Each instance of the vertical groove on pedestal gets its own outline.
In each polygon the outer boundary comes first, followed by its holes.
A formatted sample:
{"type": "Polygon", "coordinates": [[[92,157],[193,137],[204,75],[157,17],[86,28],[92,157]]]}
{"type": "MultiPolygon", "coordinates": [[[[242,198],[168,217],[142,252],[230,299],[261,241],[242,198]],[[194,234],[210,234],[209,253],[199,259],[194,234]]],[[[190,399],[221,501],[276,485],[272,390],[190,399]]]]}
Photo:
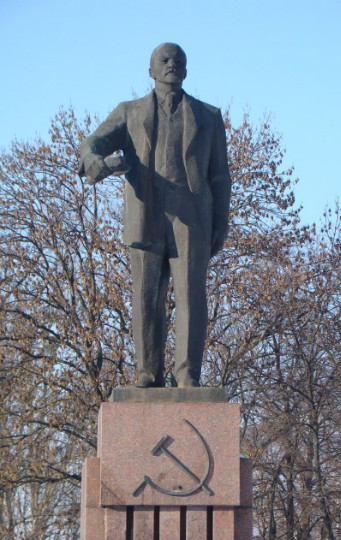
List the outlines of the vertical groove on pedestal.
{"type": "Polygon", "coordinates": [[[160,508],[159,506],[155,506],[154,511],[154,536],[153,540],[160,540],[160,508]]]}
{"type": "Polygon", "coordinates": [[[186,506],[181,506],[180,509],[180,536],[179,540],[186,540],[186,510],[187,510],[186,506]]]}
{"type": "Polygon", "coordinates": [[[134,507],[132,506],[127,506],[126,509],[126,540],[133,540],[133,532],[134,514],[134,507]]]}
{"type": "Polygon", "coordinates": [[[207,506],[207,540],[213,540],[213,506],[207,506]]]}

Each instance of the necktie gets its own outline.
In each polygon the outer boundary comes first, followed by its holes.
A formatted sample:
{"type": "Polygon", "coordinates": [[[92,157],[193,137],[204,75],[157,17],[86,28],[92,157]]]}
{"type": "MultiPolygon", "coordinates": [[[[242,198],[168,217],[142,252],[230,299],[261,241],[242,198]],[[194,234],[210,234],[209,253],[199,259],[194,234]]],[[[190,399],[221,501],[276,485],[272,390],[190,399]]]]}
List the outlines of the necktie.
{"type": "Polygon", "coordinates": [[[174,113],[176,109],[175,96],[174,94],[170,93],[169,92],[166,96],[166,101],[165,99],[166,107],[166,111],[168,115],[170,115],[174,113]]]}

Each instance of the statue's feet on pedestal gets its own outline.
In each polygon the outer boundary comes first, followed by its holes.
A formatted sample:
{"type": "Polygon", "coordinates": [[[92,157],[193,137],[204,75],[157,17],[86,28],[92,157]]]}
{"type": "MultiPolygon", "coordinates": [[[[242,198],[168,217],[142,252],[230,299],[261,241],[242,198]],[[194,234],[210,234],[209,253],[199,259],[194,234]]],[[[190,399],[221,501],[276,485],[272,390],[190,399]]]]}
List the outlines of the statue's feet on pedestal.
{"type": "Polygon", "coordinates": [[[135,386],[138,388],[153,388],[164,387],[166,383],[162,380],[156,380],[153,376],[146,373],[143,373],[138,376],[138,379],[135,386]]]}
{"type": "Polygon", "coordinates": [[[200,382],[188,376],[187,377],[181,378],[178,380],[177,381],[177,387],[180,388],[189,388],[200,387],[200,382]]]}
{"type": "MultiPolygon", "coordinates": [[[[138,376],[138,379],[135,386],[138,388],[159,388],[165,386],[164,380],[157,380],[151,375],[147,373],[143,373],[138,376]]],[[[179,388],[195,388],[200,387],[200,383],[196,380],[191,377],[188,374],[182,377],[181,377],[176,380],[177,386],[179,388]]]]}

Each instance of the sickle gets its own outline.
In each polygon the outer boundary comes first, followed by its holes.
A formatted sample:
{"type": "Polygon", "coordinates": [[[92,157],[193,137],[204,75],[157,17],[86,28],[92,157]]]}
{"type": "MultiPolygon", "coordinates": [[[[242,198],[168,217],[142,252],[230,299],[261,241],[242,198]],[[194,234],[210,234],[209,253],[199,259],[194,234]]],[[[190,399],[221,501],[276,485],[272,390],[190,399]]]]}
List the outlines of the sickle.
{"type": "Polygon", "coordinates": [[[197,476],[189,469],[174,455],[162,446],[166,441],[168,437],[163,437],[151,451],[154,455],[155,451],[162,450],[169,457],[189,476],[197,482],[197,485],[193,488],[185,491],[173,490],[168,490],[157,484],[148,476],[144,476],[144,480],[142,482],[133,492],[133,496],[137,496],[141,489],[147,484],[157,491],[163,494],[173,496],[188,496],[193,494],[200,489],[205,490],[211,497],[214,493],[205,483],[209,473],[211,462],[210,454],[206,443],[203,437],[198,430],[192,423],[185,419],[183,419],[184,421],[194,432],[203,446],[207,456],[207,460],[205,470],[201,478],[197,476]]]}

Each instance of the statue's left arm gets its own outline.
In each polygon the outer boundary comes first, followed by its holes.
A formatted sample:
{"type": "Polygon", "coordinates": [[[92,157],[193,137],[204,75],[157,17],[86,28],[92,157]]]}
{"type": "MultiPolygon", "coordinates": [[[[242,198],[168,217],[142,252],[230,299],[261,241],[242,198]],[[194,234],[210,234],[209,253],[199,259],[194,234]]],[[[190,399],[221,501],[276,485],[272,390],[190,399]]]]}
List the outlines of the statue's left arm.
{"type": "Polygon", "coordinates": [[[219,109],[215,115],[215,120],[214,133],[212,141],[209,170],[210,186],[213,198],[212,219],[212,239],[211,256],[214,256],[223,246],[228,230],[228,219],[231,189],[231,179],[228,166],[227,157],[226,134],[223,119],[219,109]]]}
{"type": "Polygon", "coordinates": [[[81,176],[87,176],[87,181],[92,184],[109,176],[112,172],[105,162],[105,157],[118,150],[124,150],[126,143],[126,121],[125,108],[124,104],[120,104],[98,127],[92,134],[83,141],[80,147],[80,161],[78,174],[81,176]]]}

